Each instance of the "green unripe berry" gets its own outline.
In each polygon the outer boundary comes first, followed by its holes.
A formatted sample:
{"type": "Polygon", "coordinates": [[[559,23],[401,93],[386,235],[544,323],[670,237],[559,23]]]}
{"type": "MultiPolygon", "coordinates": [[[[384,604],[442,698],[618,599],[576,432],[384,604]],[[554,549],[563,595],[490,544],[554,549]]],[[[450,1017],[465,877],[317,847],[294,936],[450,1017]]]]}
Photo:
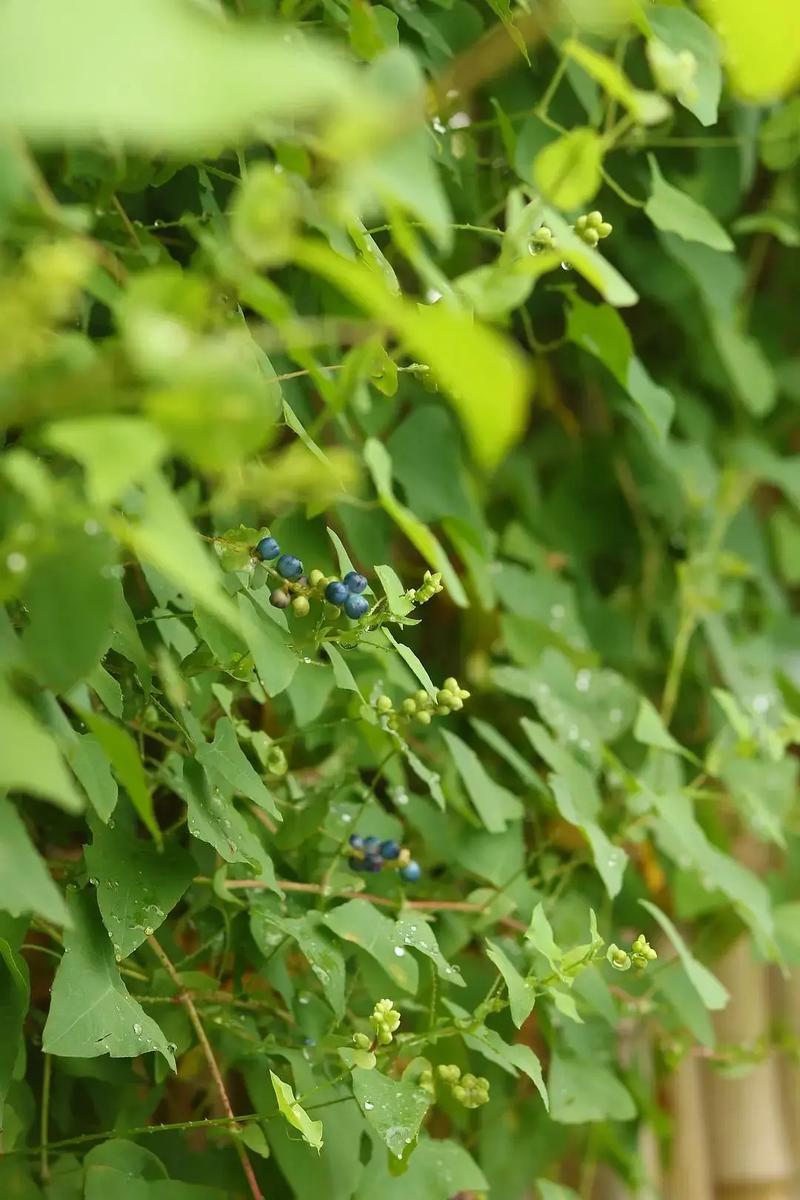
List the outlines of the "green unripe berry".
{"type": "Polygon", "coordinates": [[[421,724],[426,726],[431,724],[431,720],[432,720],[430,712],[423,710],[415,713],[415,719],[421,724]]]}
{"type": "Polygon", "coordinates": [[[599,234],[595,228],[588,228],[583,231],[582,237],[585,243],[592,247],[596,246],[599,241],[599,234]]]}
{"type": "Polygon", "coordinates": [[[606,957],[614,969],[621,971],[625,971],[629,970],[632,964],[631,957],[622,949],[612,943],[608,948],[606,957]]]}
{"type": "Polygon", "coordinates": [[[575,230],[579,232],[584,230],[587,226],[588,218],[586,214],[582,214],[576,219],[575,224],[575,230]]]}
{"type": "Polygon", "coordinates": [[[326,581],[326,576],[320,569],[313,569],[310,573],[309,578],[309,582],[312,587],[317,588],[326,581]]]}
{"type": "Polygon", "coordinates": [[[459,690],[459,683],[455,677],[447,677],[443,683],[443,689],[454,694],[458,694],[459,690]]]}
{"type": "Polygon", "coordinates": [[[453,693],[450,691],[443,688],[437,691],[437,701],[439,705],[448,708],[451,706],[453,698],[453,693]]]}
{"type": "Polygon", "coordinates": [[[603,221],[598,225],[597,230],[598,234],[601,239],[609,236],[613,231],[613,227],[611,223],[607,221],[603,221]]]}
{"type": "Polygon", "coordinates": [[[292,601],[292,607],[295,614],[300,617],[308,615],[310,608],[310,604],[308,598],[303,595],[297,595],[292,601]]]}
{"type": "Polygon", "coordinates": [[[285,775],[288,769],[288,764],[285,753],[281,747],[272,745],[269,749],[266,760],[266,766],[268,773],[277,776],[281,776],[285,775]]]}
{"type": "Polygon", "coordinates": [[[601,212],[597,210],[594,210],[587,215],[587,225],[596,229],[603,221],[603,217],[601,212]]]}
{"type": "Polygon", "coordinates": [[[449,704],[450,709],[454,711],[459,711],[464,708],[463,701],[460,696],[451,696],[449,704]]]}
{"type": "Polygon", "coordinates": [[[387,713],[393,710],[393,703],[390,697],[384,694],[379,696],[375,702],[375,707],[379,713],[387,713]]]}
{"type": "Polygon", "coordinates": [[[414,699],[417,704],[424,707],[430,705],[430,699],[427,692],[423,689],[419,689],[414,694],[414,699]]]}
{"type": "Polygon", "coordinates": [[[353,1035],[353,1042],[356,1047],[363,1050],[369,1050],[372,1044],[371,1039],[366,1035],[362,1033],[357,1033],[353,1035]]]}
{"type": "Polygon", "coordinates": [[[415,700],[409,697],[403,700],[400,707],[402,712],[407,715],[414,715],[417,710],[417,705],[415,700]]]}
{"type": "Polygon", "coordinates": [[[464,1103],[467,1097],[467,1091],[462,1085],[456,1085],[453,1089],[452,1093],[454,1098],[461,1103],[464,1103]]]}
{"type": "Polygon", "coordinates": [[[461,1072],[459,1067],[455,1064],[442,1064],[437,1067],[437,1072],[440,1078],[445,1082],[451,1085],[455,1085],[461,1079],[461,1072]]]}

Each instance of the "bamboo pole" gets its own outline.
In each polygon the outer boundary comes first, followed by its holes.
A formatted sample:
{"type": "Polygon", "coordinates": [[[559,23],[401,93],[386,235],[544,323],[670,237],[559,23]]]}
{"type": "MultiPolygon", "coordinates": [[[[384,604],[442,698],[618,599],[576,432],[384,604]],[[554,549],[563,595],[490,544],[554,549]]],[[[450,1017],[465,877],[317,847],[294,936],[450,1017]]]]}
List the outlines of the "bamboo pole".
{"type": "MultiPolygon", "coordinates": [[[[727,1077],[709,1068],[706,1072],[711,1157],[716,1200],[794,1200],[793,1163],[781,1100],[780,1074],[775,1056],[771,1056],[742,1077],[727,1077]]],[[[716,973],[730,993],[729,1005],[714,1016],[717,1038],[721,1045],[754,1044],[768,1032],[770,1024],[770,1002],[767,969],[753,960],[749,939],[742,937],[716,966],[716,973]]]]}
{"type": "Polygon", "coordinates": [[[670,1153],[666,1189],[667,1200],[713,1200],[713,1185],[702,1075],[696,1058],[688,1055],[667,1080],[668,1105],[673,1118],[673,1135],[670,1153]]]}

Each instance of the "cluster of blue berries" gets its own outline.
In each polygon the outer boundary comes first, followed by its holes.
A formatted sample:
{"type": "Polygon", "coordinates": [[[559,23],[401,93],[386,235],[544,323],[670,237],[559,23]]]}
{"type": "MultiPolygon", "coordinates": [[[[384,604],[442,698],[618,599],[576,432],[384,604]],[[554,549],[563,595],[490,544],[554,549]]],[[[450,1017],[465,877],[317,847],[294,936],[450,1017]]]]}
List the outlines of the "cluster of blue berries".
{"type": "Polygon", "coordinates": [[[329,603],[337,607],[343,608],[346,614],[353,619],[360,619],[369,609],[369,601],[361,594],[365,591],[368,582],[365,576],[355,571],[350,571],[344,576],[343,580],[333,579],[327,582],[324,594],[329,603]]]}
{"type": "Polygon", "coordinates": [[[265,536],[255,545],[254,554],[262,561],[275,562],[273,569],[284,581],[282,585],[272,591],[269,602],[276,608],[285,609],[291,606],[297,616],[306,616],[310,610],[309,597],[326,600],[336,609],[342,609],[352,620],[358,620],[370,610],[369,602],[362,594],[369,584],[365,576],[355,571],[348,572],[342,580],[326,576],[322,571],[316,569],[305,575],[303,562],[294,555],[281,553],[281,547],[273,536],[265,536]]]}
{"type": "Polygon", "coordinates": [[[378,837],[354,834],[349,837],[349,844],[353,853],[347,862],[352,870],[360,872],[378,873],[385,867],[398,870],[400,876],[405,882],[414,883],[421,879],[422,871],[420,865],[410,856],[410,852],[393,839],[381,841],[378,837]]]}

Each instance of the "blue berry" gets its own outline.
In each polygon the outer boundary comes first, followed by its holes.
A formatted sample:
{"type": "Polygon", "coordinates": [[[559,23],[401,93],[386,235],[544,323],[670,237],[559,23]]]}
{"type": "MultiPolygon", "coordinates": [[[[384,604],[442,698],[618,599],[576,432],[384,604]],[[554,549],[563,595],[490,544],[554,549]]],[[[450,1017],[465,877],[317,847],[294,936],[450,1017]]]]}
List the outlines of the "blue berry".
{"type": "Polygon", "coordinates": [[[303,573],[303,564],[297,557],[288,554],[284,554],[278,559],[277,568],[279,574],[286,579],[294,580],[298,579],[303,573]]]}
{"type": "Polygon", "coordinates": [[[270,560],[276,558],[280,553],[280,548],[279,544],[275,538],[270,536],[266,536],[259,541],[255,547],[255,551],[259,558],[263,560],[270,560]]]}
{"type": "Polygon", "coordinates": [[[383,858],[390,861],[395,860],[399,857],[401,850],[399,843],[394,840],[388,840],[381,843],[380,851],[383,858]]]}
{"type": "Polygon", "coordinates": [[[355,571],[350,571],[344,577],[343,582],[351,594],[359,594],[365,591],[368,582],[365,576],[355,571]]]}
{"type": "Polygon", "coordinates": [[[360,835],[353,833],[348,839],[350,847],[357,850],[363,849],[364,845],[364,840],[360,835]]]}
{"type": "Polygon", "coordinates": [[[356,872],[359,872],[367,869],[365,862],[363,859],[355,857],[350,857],[348,860],[348,865],[350,869],[356,872]]]}
{"type": "Polygon", "coordinates": [[[355,594],[349,594],[347,598],[344,602],[344,610],[349,618],[356,620],[363,616],[369,609],[369,603],[363,596],[355,594]]]}
{"type": "Polygon", "coordinates": [[[415,860],[411,860],[405,867],[401,868],[400,873],[401,877],[407,882],[414,883],[420,879],[422,874],[422,870],[420,866],[415,860]]]}
{"type": "Polygon", "coordinates": [[[328,601],[333,604],[339,606],[343,605],[349,596],[348,590],[344,583],[337,580],[335,580],[328,584],[325,590],[325,596],[328,601]]]}
{"type": "Polygon", "coordinates": [[[369,836],[363,839],[363,849],[366,855],[376,854],[380,850],[381,842],[379,838],[375,836],[369,836]]]}
{"type": "Polygon", "coordinates": [[[368,872],[375,873],[380,872],[384,864],[383,859],[379,856],[367,856],[364,861],[363,869],[368,872]]]}

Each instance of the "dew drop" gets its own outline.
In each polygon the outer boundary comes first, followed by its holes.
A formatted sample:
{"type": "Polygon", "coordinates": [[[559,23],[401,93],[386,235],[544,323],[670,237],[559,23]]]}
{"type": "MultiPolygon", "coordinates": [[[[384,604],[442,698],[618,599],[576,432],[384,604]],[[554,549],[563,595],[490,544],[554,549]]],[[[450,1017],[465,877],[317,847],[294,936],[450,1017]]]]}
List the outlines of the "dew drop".
{"type": "Polygon", "coordinates": [[[587,692],[589,690],[591,683],[591,672],[587,669],[580,669],[577,674],[575,685],[577,690],[583,693],[587,692]]]}
{"type": "Polygon", "coordinates": [[[405,948],[398,946],[394,946],[394,953],[397,957],[401,957],[405,955],[405,948]]]}
{"type": "Polygon", "coordinates": [[[137,1037],[141,1036],[142,1032],[142,1027],[139,1023],[134,1023],[133,1028],[134,1033],[137,1037]]]}
{"type": "Polygon", "coordinates": [[[27,560],[26,556],[18,552],[11,552],[6,559],[6,565],[9,571],[13,573],[20,573],[26,569],[27,565],[27,560]]]}
{"type": "Polygon", "coordinates": [[[364,1105],[364,1109],[368,1111],[371,1111],[374,1107],[373,1103],[369,1101],[365,1101],[364,1105]]]}

